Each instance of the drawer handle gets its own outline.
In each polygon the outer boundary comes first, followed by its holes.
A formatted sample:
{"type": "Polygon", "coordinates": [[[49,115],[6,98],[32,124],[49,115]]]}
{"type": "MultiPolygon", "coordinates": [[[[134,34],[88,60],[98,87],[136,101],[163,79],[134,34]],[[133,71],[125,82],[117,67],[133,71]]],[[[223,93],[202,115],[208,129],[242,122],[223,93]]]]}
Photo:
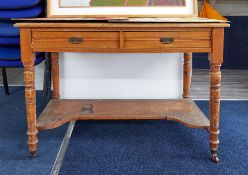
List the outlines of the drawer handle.
{"type": "Polygon", "coordinates": [[[168,37],[163,37],[165,38],[160,38],[160,42],[164,44],[172,44],[170,43],[174,42],[174,38],[168,37]]]}
{"type": "Polygon", "coordinates": [[[83,42],[83,38],[79,37],[72,37],[68,39],[70,43],[75,44],[79,44],[83,42]]]}
{"type": "Polygon", "coordinates": [[[81,110],[81,114],[86,114],[84,115],[91,114],[93,113],[93,105],[91,104],[86,104],[86,106],[85,104],[81,110]]]}

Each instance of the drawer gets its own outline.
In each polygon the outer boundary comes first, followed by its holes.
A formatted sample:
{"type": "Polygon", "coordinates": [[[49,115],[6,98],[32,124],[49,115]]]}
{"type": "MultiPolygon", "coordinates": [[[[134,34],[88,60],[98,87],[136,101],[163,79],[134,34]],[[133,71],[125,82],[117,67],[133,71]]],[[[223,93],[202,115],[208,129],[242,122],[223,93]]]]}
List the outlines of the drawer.
{"type": "Polygon", "coordinates": [[[125,32],[124,36],[125,40],[125,48],[130,49],[150,49],[173,48],[199,48],[197,47],[206,48],[210,48],[211,46],[211,31],[191,31],[193,32],[187,31],[176,31],[174,32],[125,32]]]}
{"type": "Polygon", "coordinates": [[[37,31],[32,33],[32,47],[35,48],[78,48],[89,49],[87,48],[94,49],[110,49],[119,48],[119,33],[117,32],[41,32],[37,31]]]}

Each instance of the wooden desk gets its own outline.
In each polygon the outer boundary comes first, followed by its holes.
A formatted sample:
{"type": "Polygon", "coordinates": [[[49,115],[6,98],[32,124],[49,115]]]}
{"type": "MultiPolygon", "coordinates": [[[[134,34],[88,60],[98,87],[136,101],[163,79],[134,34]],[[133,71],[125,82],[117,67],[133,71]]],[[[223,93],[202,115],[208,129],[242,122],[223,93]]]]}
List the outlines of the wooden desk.
{"type": "Polygon", "coordinates": [[[75,120],[122,120],[159,119],[174,120],[192,128],[205,128],[209,129],[210,135],[211,159],[215,162],[219,161],[217,154],[219,139],[219,122],[221,73],[220,68],[223,61],[223,50],[224,28],[230,25],[226,23],[130,23],[119,23],[97,22],[92,23],[76,22],[72,23],[66,22],[46,23],[45,22],[30,22],[18,23],[16,26],[20,27],[21,37],[21,43],[22,61],[24,65],[25,91],[28,131],[28,144],[31,155],[35,156],[37,149],[37,133],[42,130],[55,128],[60,126],[67,122],[75,120]],[[59,99],[59,75],[58,52],[77,52],[118,53],[158,53],[181,52],[185,53],[184,70],[184,78],[183,99],[177,100],[65,100],[59,99]],[[191,75],[191,64],[192,52],[205,52],[209,53],[210,71],[210,122],[189,97],[191,75]],[[34,66],[35,52],[51,52],[54,94],[52,99],[37,121],[36,119],[36,99],[34,66]]]}

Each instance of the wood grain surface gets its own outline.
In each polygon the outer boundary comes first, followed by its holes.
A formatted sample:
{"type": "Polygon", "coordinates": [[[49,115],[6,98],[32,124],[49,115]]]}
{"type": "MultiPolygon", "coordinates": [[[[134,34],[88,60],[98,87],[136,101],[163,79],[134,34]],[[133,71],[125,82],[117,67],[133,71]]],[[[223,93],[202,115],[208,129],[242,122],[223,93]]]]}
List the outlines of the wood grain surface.
{"type": "Polygon", "coordinates": [[[190,90],[191,80],[192,68],[191,63],[192,65],[192,53],[185,53],[184,56],[184,66],[183,81],[183,97],[185,98],[189,98],[190,96],[190,90]]]}
{"type": "Polygon", "coordinates": [[[27,126],[28,126],[27,130],[28,140],[29,150],[32,156],[35,156],[37,149],[37,145],[38,141],[37,136],[38,131],[36,127],[36,98],[35,81],[34,64],[36,57],[35,59],[35,54],[32,52],[31,45],[32,38],[30,29],[24,29],[20,31],[21,39],[21,55],[24,68],[24,72],[25,90],[26,111],[27,115],[27,126]]]}
{"type": "Polygon", "coordinates": [[[209,128],[209,121],[194,103],[193,101],[189,100],[52,100],[45,109],[42,113],[38,119],[37,124],[37,128],[40,130],[50,129],[58,127],[70,121],[77,120],[142,120],[140,119],[147,120],[161,119],[164,120],[173,120],[181,123],[189,127],[194,128],[209,128]],[[92,111],[88,113],[85,113],[81,110],[86,106],[92,106],[92,111]]]}

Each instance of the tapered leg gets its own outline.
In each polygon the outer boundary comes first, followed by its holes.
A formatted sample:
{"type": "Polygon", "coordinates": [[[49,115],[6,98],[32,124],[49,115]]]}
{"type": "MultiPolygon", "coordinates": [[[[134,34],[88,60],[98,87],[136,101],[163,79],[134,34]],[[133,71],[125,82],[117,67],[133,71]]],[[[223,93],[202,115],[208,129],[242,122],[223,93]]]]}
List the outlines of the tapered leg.
{"type": "Polygon", "coordinates": [[[52,70],[53,84],[53,97],[54,99],[58,99],[60,98],[59,89],[59,54],[57,53],[51,53],[52,70]]]}
{"type": "Polygon", "coordinates": [[[221,86],[221,73],[220,69],[221,65],[217,64],[213,64],[211,65],[210,76],[210,118],[210,144],[211,148],[212,160],[215,162],[219,162],[219,159],[217,153],[219,142],[218,135],[219,137],[219,120],[220,106],[221,86]]]}
{"type": "Polygon", "coordinates": [[[34,64],[35,63],[31,62],[29,63],[25,63],[24,66],[24,71],[25,89],[26,109],[27,116],[28,132],[27,130],[28,140],[29,150],[31,154],[32,157],[35,157],[37,149],[37,141],[38,143],[37,135],[38,131],[36,128],[36,96],[35,83],[34,64]]]}
{"type": "Polygon", "coordinates": [[[3,81],[5,92],[6,95],[10,95],[9,90],[7,77],[6,68],[4,67],[2,67],[2,71],[3,81]]]}
{"type": "Polygon", "coordinates": [[[191,77],[192,68],[191,63],[192,57],[192,53],[184,53],[184,70],[183,85],[183,98],[188,98],[190,97],[190,93],[191,77]]]}

